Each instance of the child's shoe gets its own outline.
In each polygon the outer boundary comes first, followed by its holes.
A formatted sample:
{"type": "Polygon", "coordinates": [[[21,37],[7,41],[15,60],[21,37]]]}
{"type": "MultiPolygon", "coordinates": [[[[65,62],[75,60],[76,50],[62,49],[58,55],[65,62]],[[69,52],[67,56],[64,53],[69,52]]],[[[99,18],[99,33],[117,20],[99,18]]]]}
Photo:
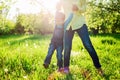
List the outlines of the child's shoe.
{"type": "Polygon", "coordinates": [[[47,68],[49,67],[49,64],[45,63],[43,64],[44,68],[48,69],[47,68]]]}
{"type": "Polygon", "coordinates": [[[59,68],[58,71],[58,72],[63,73],[64,69],[63,68],[59,68]]]}

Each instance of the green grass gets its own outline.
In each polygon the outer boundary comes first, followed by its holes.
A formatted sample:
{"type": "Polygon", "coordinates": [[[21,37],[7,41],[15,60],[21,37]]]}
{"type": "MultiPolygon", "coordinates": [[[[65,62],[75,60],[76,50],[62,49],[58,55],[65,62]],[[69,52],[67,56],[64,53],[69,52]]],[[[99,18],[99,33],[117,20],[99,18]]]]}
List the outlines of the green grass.
{"type": "Polygon", "coordinates": [[[103,77],[99,76],[96,71],[95,67],[94,67],[91,59],[89,55],[83,46],[81,41],[79,37],[76,35],[74,35],[74,37],[72,47],[70,68],[71,72],[70,74],[66,75],[55,72],[57,69],[56,58],[56,54],[53,55],[51,63],[49,67],[49,69],[44,69],[42,65],[47,53],[51,37],[51,35],[43,35],[45,36],[39,35],[4,35],[0,36],[0,80],[48,80],[46,79],[52,80],[52,78],[55,78],[55,80],[90,80],[88,79],[95,80],[119,80],[120,78],[120,34],[100,34],[95,36],[91,35],[90,37],[96,51],[99,57],[102,67],[105,72],[105,76],[103,77]]]}

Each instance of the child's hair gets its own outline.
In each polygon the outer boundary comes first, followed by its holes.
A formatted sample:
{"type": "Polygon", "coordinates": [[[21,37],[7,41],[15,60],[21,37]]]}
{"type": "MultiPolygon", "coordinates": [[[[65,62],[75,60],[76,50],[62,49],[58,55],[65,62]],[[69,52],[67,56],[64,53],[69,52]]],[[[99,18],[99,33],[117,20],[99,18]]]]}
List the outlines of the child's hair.
{"type": "Polygon", "coordinates": [[[62,8],[61,2],[58,2],[56,6],[56,10],[61,10],[62,8]]]}
{"type": "Polygon", "coordinates": [[[63,24],[65,19],[65,15],[63,11],[62,10],[62,6],[61,2],[58,2],[56,6],[56,10],[55,19],[56,24],[63,24]]]}

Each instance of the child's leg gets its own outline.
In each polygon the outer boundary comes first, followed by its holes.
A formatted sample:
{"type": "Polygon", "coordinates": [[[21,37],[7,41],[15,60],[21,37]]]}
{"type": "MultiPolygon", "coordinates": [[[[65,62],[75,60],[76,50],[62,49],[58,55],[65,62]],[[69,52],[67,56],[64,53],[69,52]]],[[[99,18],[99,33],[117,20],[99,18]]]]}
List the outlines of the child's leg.
{"type": "Polygon", "coordinates": [[[51,44],[50,44],[47,56],[46,57],[44,63],[44,65],[48,66],[50,64],[52,55],[53,55],[55,49],[55,45],[51,44]]]}
{"type": "Polygon", "coordinates": [[[57,47],[57,64],[59,68],[59,69],[63,67],[63,62],[62,57],[63,45],[61,45],[57,47]]]}

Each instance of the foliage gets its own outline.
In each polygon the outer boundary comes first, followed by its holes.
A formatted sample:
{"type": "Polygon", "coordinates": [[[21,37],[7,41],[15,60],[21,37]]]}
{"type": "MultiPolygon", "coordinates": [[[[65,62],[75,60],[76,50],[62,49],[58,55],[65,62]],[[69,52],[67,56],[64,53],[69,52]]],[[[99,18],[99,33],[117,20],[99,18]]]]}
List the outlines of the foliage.
{"type": "Polygon", "coordinates": [[[0,3],[0,15],[4,16],[6,18],[10,9],[10,6],[13,2],[10,0],[1,0],[0,3]]]}
{"type": "Polygon", "coordinates": [[[36,21],[34,25],[34,33],[37,34],[35,33],[40,34],[47,34],[53,32],[54,26],[53,19],[53,15],[49,13],[46,13],[42,12],[40,13],[35,17],[36,21]]]}
{"type": "Polygon", "coordinates": [[[73,42],[72,49],[70,62],[70,69],[71,73],[67,75],[56,72],[57,68],[57,64],[56,55],[55,53],[52,58],[51,63],[48,69],[44,69],[43,65],[42,65],[47,53],[47,49],[48,49],[51,37],[51,35],[44,35],[46,36],[38,35],[2,35],[0,38],[0,79],[3,80],[115,80],[120,79],[120,62],[119,64],[120,58],[120,46],[119,48],[120,40],[120,34],[101,34],[94,36],[90,36],[90,37],[97,52],[105,74],[104,78],[97,74],[96,70],[93,65],[92,61],[89,55],[83,46],[82,43],[77,35],[74,36],[73,42]]]}
{"type": "MultiPolygon", "coordinates": [[[[13,29],[14,29],[15,25],[15,23],[13,21],[9,20],[5,20],[5,24],[3,23],[0,23],[0,34],[10,34],[13,29]],[[5,25],[3,26],[2,27],[3,24],[5,25]]],[[[1,20],[0,19],[0,21],[1,21],[1,20]]]]}
{"type": "Polygon", "coordinates": [[[11,5],[15,3],[15,1],[13,0],[1,0],[0,3],[0,34],[9,34],[14,27],[14,25],[15,25],[13,21],[7,19],[7,18],[11,5]]]}
{"type": "MultiPolygon", "coordinates": [[[[40,13],[36,14],[22,14],[18,12],[18,15],[16,17],[16,23],[14,24],[15,26],[13,29],[13,21],[8,20],[7,17],[12,4],[13,4],[17,1],[15,0],[3,0],[1,1],[0,2],[0,34],[10,34],[8,33],[15,34],[47,34],[52,32],[54,27],[53,19],[53,15],[48,12],[41,11],[40,13]]],[[[42,8],[45,8],[42,5],[42,3],[38,3],[37,1],[30,0],[32,1],[30,1],[31,5],[35,5],[37,4],[41,5],[42,8]]],[[[18,7],[16,10],[19,11],[18,7]]]]}
{"type": "Polygon", "coordinates": [[[110,32],[114,33],[118,31],[120,31],[120,18],[119,20],[120,14],[120,0],[108,0],[110,1],[106,0],[107,1],[103,0],[98,1],[92,0],[89,2],[88,10],[89,10],[87,14],[88,14],[88,20],[89,18],[88,22],[89,26],[93,28],[98,28],[99,26],[99,30],[103,32],[104,33],[110,33],[110,32]]]}
{"type": "Polygon", "coordinates": [[[49,13],[45,13],[41,12],[38,14],[22,14],[18,15],[16,24],[16,29],[18,25],[17,24],[20,24],[22,29],[22,26],[24,29],[25,30],[20,32],[25,32],[27,34],[44,34],[51,33],[53,30],[53,23],[50,23],[50,21],[54,20],[52,18],[54,17],[49,13]]]}
{"type": "MultiPolygon", "coordinates": [[[[43,11],[37,14],[24,14],[18,13],[18,15],[16,17],[16,22],[11,21],[7,19],[8,14],[12,4],[13,4],[17,1],[15,0],[1,0],[0,3],[0,34],[10,34],[8,33],[15,34],[47,34],[53,32],[54,26],[54,18],[52,13],[51,15],[49,11],[47,11],[47,10],[42,3],[43,0],[39,1],[35,0],[30,0],[30,4],[33,5],[40,5],[43,11]]],[[[89,0],[86,15],[87,13],[87,20],[89,29],[95,34],[100,33],[115,33],[120,32],[120,0],[89,0]]],[[[19,10],[18,8],[17,10],[19,10]]]]}

